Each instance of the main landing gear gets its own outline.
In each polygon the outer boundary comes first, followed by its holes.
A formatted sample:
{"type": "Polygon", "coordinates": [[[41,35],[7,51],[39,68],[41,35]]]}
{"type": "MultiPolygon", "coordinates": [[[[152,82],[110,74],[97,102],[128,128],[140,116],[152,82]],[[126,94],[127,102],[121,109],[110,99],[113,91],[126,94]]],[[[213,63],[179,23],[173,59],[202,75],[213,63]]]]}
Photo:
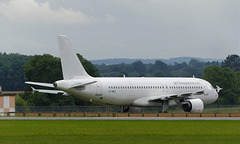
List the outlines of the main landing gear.
{"type": "MultiPolygon", "coordinates": [[[[120,106],[120,111],[118,112],[125,113],[141,113],[142,111],[143,110],[139,107],[132,107],[124,106],[120,106]]],[[[161,111],[158,112],[160,113],[167,113],[167,111],[166,111],[169,107],[169,102],[165,100],[166,101],[161,101],[162,103],[161,111]]]]}
{"type": "Polygon", "coordinates": [[[120,106],[120,110],[121,108],[120,112],[123,113],[141,113],[142,111],[143,110],[139,107],[130,107],[124,106],[120,106]]]}
{"type": "Polygon", "coordinates": [[[167,113],[167,111],[165,111],[169,108],[169,104],[168,101],[162,101],[162,108],[161,113],[167,113]]]}
{"type": "Polygon", "coordinates": [[[129,111],[129,107],[124,106],[120,106],[120,110],[121,108],[120,112],[123,113],[128,113],[129,111]]]}

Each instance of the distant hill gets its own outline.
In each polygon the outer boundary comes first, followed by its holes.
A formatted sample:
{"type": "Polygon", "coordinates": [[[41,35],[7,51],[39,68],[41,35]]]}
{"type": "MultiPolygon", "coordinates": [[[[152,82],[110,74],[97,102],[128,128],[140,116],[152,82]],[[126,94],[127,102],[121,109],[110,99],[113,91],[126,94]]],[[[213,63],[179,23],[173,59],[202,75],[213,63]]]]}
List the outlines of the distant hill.
{"type": "Polygon", "coordinates": [[[162,59],[133,59],[123,58],[109,59],[93,60],[89,60],[94,64],[99,65],[104,64],[108,65],[117,64],[125,63],[126,64],[130,64],[134,62],[139,60],[143,62],[144,64],[155,63],[156,60],[160,60],[165,63],[169,65],[173,65],[175,62],[179,63],[186,62],[188,63],[191,59],[195,59],[202,62],[209,62],[216,61],[221,62],[224,60],[222,59],[216,59],[206,58],[190,57],[176,57],[178,58],[162,59]]]}

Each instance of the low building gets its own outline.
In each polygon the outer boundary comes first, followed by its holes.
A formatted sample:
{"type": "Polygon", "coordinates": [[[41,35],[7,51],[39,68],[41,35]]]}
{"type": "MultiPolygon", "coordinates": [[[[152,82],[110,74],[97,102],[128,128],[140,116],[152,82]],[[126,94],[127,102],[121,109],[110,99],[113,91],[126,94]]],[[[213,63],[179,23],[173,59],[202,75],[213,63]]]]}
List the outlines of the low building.
{"type": "MultiPolygon", "coordinates": [[[[0,116],[7,116],[7,113],[10,112],[15,112],[15,97],[16,93],[14,92],[2,92],[2,89],[0,85],[0,116]]],[[[10,113],[10,116],[15,116],[15,114],[14,113],[10,113]]]]}

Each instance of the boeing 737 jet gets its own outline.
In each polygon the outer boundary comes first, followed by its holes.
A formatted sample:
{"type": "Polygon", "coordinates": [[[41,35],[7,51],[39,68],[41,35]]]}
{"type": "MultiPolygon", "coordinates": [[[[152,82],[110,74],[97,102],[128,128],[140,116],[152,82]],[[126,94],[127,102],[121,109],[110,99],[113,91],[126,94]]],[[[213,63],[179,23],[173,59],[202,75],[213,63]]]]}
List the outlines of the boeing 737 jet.
{"type": "Polygon", "coordinates": [[[132,107],[161,107],[161,111],[164,112],[171,106],[177,105],[181,105],[185,112],[200,113],[204,110],[204,104],[209,104],[215,102],[218,98],[218,92],[222,89],[218,87],[215,90],[212,85],[205,80],[197,78],[190,78],[186,77],[182,78],[166,77],[162,78],[156,77],[121,77],[117,78],[109,77],[93,77],[88,74],[79,60],[67,37],[61,34],[58,39],[60,54],[63,76],[63,80],[60,80],[53,83],[25,82],[27,84],[53,88],[56,90],[32,89],[35,91],[46,93],[55,94],[72,95],[87,101],[109,105],[114,105],[121,106],[122,110],[126,112],[132,107]]]}

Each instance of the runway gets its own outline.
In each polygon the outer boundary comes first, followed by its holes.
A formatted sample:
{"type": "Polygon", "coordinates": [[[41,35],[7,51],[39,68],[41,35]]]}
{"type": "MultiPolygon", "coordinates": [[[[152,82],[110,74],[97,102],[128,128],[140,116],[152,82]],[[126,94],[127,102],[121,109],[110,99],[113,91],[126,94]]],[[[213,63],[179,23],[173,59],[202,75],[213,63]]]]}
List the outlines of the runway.
{"type": "Polygon", "coordinates": [[[0,120],[240,120],[240,117],[0,117],[0,120]]]}

